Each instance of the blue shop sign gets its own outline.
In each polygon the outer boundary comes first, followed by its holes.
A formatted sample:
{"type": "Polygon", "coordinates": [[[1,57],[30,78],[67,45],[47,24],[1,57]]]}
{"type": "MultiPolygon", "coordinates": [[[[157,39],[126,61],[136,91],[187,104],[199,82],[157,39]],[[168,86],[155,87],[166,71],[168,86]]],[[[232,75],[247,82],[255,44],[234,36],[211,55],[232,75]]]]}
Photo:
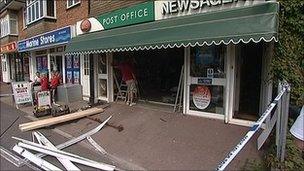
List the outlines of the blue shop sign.
{"type": "Polygon", "coordinates": [[[50,32],[37,36],[24,40],[18,42],[18,51],[21,52],[36,49],[40,48],[45,47],[63,44],[69,42],[71,38],[71,29],[70,27],[67,27],[63,28],[50,32]]]}

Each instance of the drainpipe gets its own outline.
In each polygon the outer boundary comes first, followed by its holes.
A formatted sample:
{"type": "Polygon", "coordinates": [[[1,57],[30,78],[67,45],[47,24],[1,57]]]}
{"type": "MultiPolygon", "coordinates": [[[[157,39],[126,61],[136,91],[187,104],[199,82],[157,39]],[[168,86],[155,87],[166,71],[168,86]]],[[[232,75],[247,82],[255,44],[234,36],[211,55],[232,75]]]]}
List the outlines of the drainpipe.
{"type": "Polygon", "coordinates": [[[90,68],[89,66],[90,70],[89,69],[90,73],[89,71],[90,78],[89,76],[90,80],[90,96],[89,100],[90,104],[94,104],[94,97],[95,93],[94,89],[95,91],[94,86],[94,59],[93,54],[89,54],[89,62],[90,68]]]}

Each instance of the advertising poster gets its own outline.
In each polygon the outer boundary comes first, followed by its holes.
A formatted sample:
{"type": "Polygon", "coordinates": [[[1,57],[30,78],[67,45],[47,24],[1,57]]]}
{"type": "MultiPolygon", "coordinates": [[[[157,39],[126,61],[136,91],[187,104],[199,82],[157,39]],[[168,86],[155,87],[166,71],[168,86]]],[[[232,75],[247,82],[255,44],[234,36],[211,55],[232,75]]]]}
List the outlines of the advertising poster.
{"type": "Polygon", "coordinates": [[[72,83],[72,71],[67,71],[67,73],[66,78],[67,76],[66,81],[68,83],[72,83]]]}
{"type": "Polygon", "coordinates": [[[79,57],[77,54],[75,57],[74,55],[73,64],[73,68],[75,69],[79,69],[80,67],[80,62],[79,57]]]}
{"type": "Polygon", "coordinates": [[[42,58],[41,57],[37,57],[36,59],[37,65],[37,71],[41,71],[43,69],[42,66],[42,58]]]}
{"type": "Polygon", "coordinates": [[[50,91],[42,91],[37,93],[38,101],[38,105],[39,107],[48,105],[51,106],[51,100],[50,91]]]}
{"type": "Polygon", "coordinates": [[[48,67],[48,62],[47,57],[42,57],[42,62],[43,68],[41,69],[47,69],[48,67]]]}
{"type": "Polygon", "coordinates": [[[211,93],[208,87],[206,86],[200,86],[202,85],[198,86],[194,89],[193,96],[193,102],[195,106],[199,109],[203,110],[207,108],[209,105],[211,101],[211,93]]]}
{"type": "Polygon", "coordinates": [[[68,69],[72,68],[72,56],[66,56],[66,68],[68,69]]]}
{"type": "Polygon", "coordinates": [[[28,103],[32,102],[32,96],[31,87],[29,82],[13,82],[12,85],[13,92],[16,105],[21,104],[28,103]]]}
{"type": "Polygon", "coordinates": [[[74,71],[74,84],[79,84],[80,82],[80,75],[79,71],[74,71]]]}

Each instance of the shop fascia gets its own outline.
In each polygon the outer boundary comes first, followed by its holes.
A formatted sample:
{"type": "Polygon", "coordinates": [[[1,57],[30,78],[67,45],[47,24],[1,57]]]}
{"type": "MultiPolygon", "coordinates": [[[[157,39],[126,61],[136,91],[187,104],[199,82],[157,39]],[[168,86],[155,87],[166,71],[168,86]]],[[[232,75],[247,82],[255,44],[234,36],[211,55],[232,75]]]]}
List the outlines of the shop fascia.
{"type": "Polygon", "coordinates": [[[39,49],[41,48],[54,46],[68,43],[70,41],[71,37],[71,27],[69,26],[67,27],[62,28],[49,32],[27,39],[23,40],[18,42],[18,51],[21,52],[39,49]]]}
{"type": "Polygon", "coordinates": [[[177,0],[173,1],[169,1],[163,2],[162,11],[162,13],[163,15],[170,14],[187,11],[193,10],[197,10],[205,8],[209,8],[214,6],[218,6],[224,4],[228,4],[235,3],[239,0],[177,0]]]}

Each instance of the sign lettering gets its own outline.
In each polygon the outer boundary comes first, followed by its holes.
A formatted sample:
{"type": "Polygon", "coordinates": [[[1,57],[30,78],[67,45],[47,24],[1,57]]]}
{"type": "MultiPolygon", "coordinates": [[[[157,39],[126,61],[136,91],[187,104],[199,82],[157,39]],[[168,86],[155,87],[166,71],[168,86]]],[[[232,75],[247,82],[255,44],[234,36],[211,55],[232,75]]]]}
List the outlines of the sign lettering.
{"type": "Polygon", "coordinates": [[[132,7],[120,9],[113,12],[102,15],[97,18],[97,20],[101,23],[104,28],[105,29],[109,29],[119,27],[136,24],[145,22],[154,21],[154,3],[152,2],[148,2],[140,4],[139,4],[132,7]]]}
{"type": "Polygon", "coordinates": [[[58,44],[67,43],[71,38],[71,31],[70,27],[66,27],[54,31],[43,34],[44,35],[37,36],[24,40],[18,42],[18,51],[22,52],[25,51],[30,50],[35,48],[39,48],[48,46],[52,46],[58,44]]]}

